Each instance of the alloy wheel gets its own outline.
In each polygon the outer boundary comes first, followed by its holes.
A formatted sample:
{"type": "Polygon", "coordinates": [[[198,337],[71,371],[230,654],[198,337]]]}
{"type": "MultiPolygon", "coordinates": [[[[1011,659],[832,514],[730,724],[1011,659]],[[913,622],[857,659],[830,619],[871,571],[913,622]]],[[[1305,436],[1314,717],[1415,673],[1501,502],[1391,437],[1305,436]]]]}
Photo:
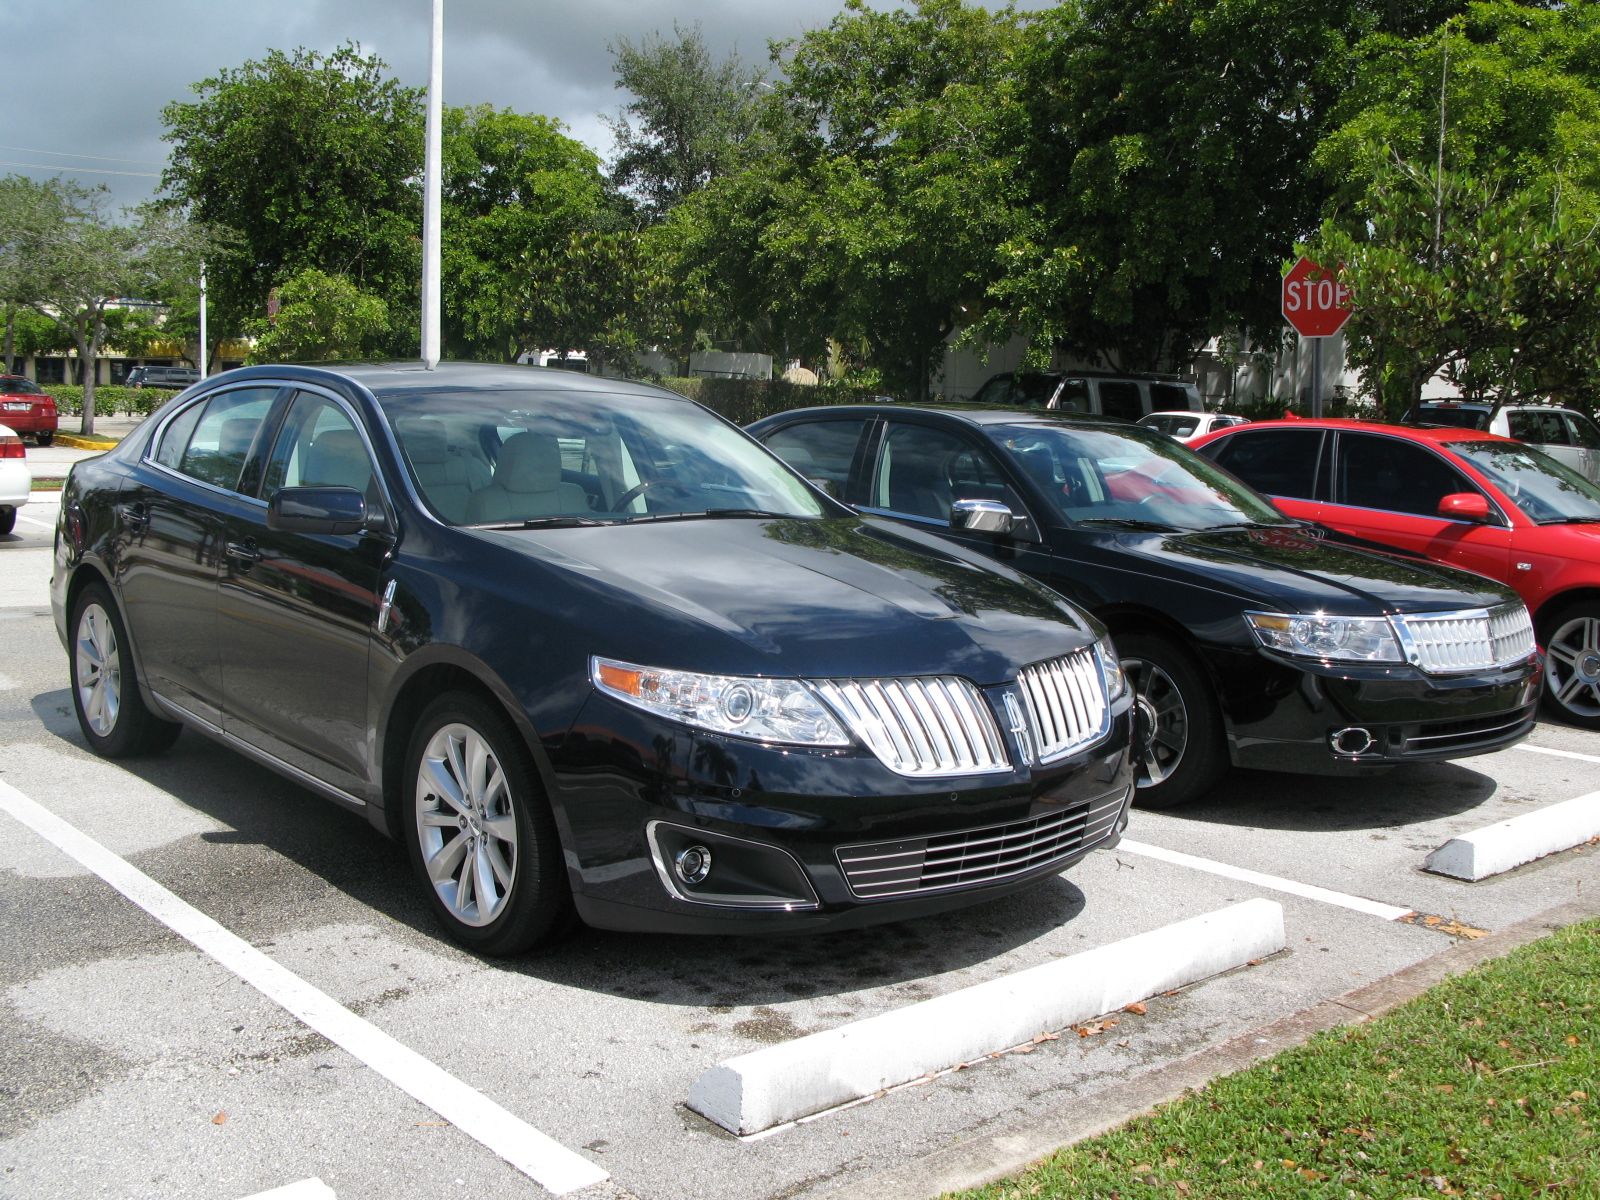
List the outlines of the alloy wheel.
{"type": "Polygon", "coordinates": [[[1167,671],[1157,664],[1146,660],[1123,658],[1123,668],[1134,688],[1141,727],[1138,749],[1138,769],[1137,786],[1145,789],[1165,782],[1181,763],[1189,739],[1189,722],[1188,711],[1181,691],[1167,671]]]}
{"type": "Polygon", "coordinates": [[[1580,615],[1565,621],[1554,630],[1546,649],[1548,687],[1557,704],[1564,712],[1591,722],[1600,720],[1600,616],[1580,615]]]}
{"type": "Polygon", "coordinates": [[[505,772],[491,745],[480,732],[465,724],[451,722],[435,731],[423,752],[415,785],[415,817],[423,863],[436,893],[453,919],[474,928],[493,922],[507,906],[516,875],[518,842],[515,802],[505,772]]]}
{"type": "Polygon", "coordinates": [[[99,603],[89,603],[80,614],[74,651],[75,680],[82,712],[91,729],[99,737],[108,737],[115,728],[121,708],[121,670],[120,651],[114,627],[106,610],[99,603]]]}

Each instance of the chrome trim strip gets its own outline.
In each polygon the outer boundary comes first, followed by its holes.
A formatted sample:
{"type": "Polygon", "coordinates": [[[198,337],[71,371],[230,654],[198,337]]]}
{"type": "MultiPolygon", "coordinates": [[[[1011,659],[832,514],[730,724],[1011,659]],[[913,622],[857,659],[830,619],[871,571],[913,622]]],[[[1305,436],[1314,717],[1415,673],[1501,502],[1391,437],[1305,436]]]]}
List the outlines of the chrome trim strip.
{"type": "MultiPolygon", "coordinates": [[[[667,865],[657,839],[657,828],[664,825],[692,836],[701,833],[691,827],[657,819],[647,823],[645,831],[651,860],[659,879],[671,897],[699,907],[740,911],[779,911],[792,912],[813,911],[821,907],[813,892],[811,901],[764,898],[744,899],[724,896],[716,901],[682,892],[667,865]]],[[[774,844],[724,834],[707,832],[707,839],[714,847],[717,841],[739,842],[784,855],[793,862],[802,881],[811,889],[810,878],[794,855],[774,844]]]]}

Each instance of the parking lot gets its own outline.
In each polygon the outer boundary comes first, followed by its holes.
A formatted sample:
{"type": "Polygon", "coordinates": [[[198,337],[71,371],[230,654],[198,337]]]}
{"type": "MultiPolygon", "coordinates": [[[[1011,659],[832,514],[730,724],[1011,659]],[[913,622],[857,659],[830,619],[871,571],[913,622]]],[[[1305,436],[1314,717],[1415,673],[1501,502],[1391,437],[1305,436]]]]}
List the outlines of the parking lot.
{"type": "Polygon", "coordinates": [[[1092,1113],[1104,1090],[1436,955],[1460,938],[1502,929],[1595,891],[1597,848],[1589,843],[1472,884],[1421,870],[1425,856],[1455,836],[1596,792],[1600,738],[1546,723],[1524,745],[1492,756],[1347,780],[1235,772],[1209,801],[1168,813],[1136,812],[1123,844],[1026,893],[957,914],[852,933],[795,939],[694,939],[581,931],[544,953],[509,962],[474,959],[438,935],[400,850],[355,817],[190,732],[164,757],[116,765],[91,756],[77,731],[46,591],[55,498],[41,495],[0,543],[0,886],[8,931],[0,955],[5,1020],[0,1038],[0,1196],[242,1197],[317,1178],[341,1198],[446,1195],[539,1196],[564,1165],[593,1164],[591,1195],[736,1198],[884,1195],[883,1172],[972,1138],[1000,1136],[1069,1111],[1092,1113]],[[1283,905],[1285,950],[1072,1031],[804,1121],[738,1139],[686,1107],[693,1081],[724,1060],[993,980],[1259,896],[1283,905]],[[321,993],[327,1019],[361,1032],[339,1045],[284,1009],[281,988],[321,993]],[[430,1104],[443,1087],[480,1123],[445,1119],[430,1104]],[[133,899],[105,881],[127,866],[152,885],[133,899]],[[211,942],[208,921],[249,944],[230,959],[211,942]],[[96,847],[94,872],[61,846],[96,847]]]}

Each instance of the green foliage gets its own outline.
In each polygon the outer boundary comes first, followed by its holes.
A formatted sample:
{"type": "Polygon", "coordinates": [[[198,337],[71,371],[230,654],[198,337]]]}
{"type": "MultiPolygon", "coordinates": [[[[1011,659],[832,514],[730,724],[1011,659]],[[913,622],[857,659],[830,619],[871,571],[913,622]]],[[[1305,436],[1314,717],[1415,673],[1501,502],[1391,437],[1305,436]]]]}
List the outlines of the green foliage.
{"type": "Polygon", "coordinates": [[[186,207],[197,219],[238,231],[241,252],[211,266],[209,283],[213,318],[220,333],[239,333],[248,319],[262,317],[269,290],[307,266],[344,277],[387,304],[390,317],[389,348],[416,347],[420,259],[422,132],[420,92],[385,77],[382,61],[347,43],[327,55],[301,48],[288,55],[278,50],[195,84],[196,101],[171,103],[161,113],[174,149],[162,183],[173,204],[186,207]]]}
{"type": "Polygon", "coordinates": [[[804,407],[868,402],[877,394],[870,389],[837,385],[829,386],[799,385],[780,380],[762,380],[698,377],[669,377],[660,381],[662,385],[702,404],[737,424],[745,425],[768,415],[804,407]]]}
{"type": "MultiPolygon", "coordinates": [[[[95,390],[97,407],[106,413],[117,412],[130,416],[147,416],[178,393],[167,389],[129,387],[117,385],[98,385],[95,390]]],[[[84,389],[81,385],[53,384],[44,388],[55,400],[61,415],[78,415],[82,414],[84,389]]]]}
{"type": "Polygon", "coordinates": [[[648,221],[659,220],[690,195],[714,179],[730,173],[741,164],[756,135],[764,72],[744,66],[735,54],[713,62],[698,25],[686,29],[675,25],[673,41],[654,33],[636,43],[621,37],[611,47],[616,87],[632,94],[619,116],[608,120],[617,152],[611,178],[618,188],[637,199],[648,221]]]}
{"type": "Polygon", "coordinates": [[[257,341],[248,361],[253,363],[283,361],[311,362],[363,357],[372,353],[388,326],[388,312],[382,299],[362,291],[348,278],[329,275],[312,267],[294,274],[279,291],[279,309],[275,319],[263,319],[247,327],[257,341]]]}

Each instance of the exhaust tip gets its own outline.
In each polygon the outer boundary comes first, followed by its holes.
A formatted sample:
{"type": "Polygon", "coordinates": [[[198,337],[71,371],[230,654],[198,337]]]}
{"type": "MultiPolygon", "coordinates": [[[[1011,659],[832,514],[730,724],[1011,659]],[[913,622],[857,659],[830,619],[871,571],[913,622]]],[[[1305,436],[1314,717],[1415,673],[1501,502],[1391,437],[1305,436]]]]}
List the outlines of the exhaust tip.
{"type": "Polygon", "coordinates": [[[1329,741],[1332,748],[1336,753],[1351,756],[1358,756],[1371,750],[1377,740],[1369,730],[1361,727],[1347,727],[1330,734],[1329,741]]]}

